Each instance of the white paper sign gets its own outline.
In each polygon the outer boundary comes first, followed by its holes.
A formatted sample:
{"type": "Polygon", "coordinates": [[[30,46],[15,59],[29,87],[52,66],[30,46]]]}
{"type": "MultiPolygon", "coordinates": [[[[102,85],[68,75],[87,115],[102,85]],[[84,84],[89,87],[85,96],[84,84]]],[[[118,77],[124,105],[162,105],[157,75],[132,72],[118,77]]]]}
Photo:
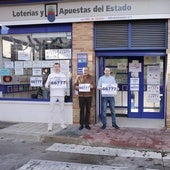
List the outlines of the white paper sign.
{"type": "Polygon", "coordinates": [[[32,75],[37,76],[41,76],[42,75],[42,71],[41,68],[36,69],[35,67],[33,70],[32,68],[32,75]]]}
{"type": "Polygon", "coordinates": [[[43,81],[42,77],[30,77],[30,86],[33,87],[42,87],[43,83],[43,81]]]}
{"type": "Polygon", "coordinates": [[[160,102],[160,94],[150,93],[148,93],[148,97],[147,101],[150,102],[151,102],[155,103],[160,102]]]}
{"type": "Polygon", "coordinates": [[[66,78],[62,77],[64,78],[59,78],[55,77],[54,79],[50,81],[50,87],[53,88],[66,88],[66,78]]]}
{"type": "Polygon", "coordinates": [[[130,84],[130,90],[133,91],[139,91],[139,84],[130,84]]]}
{"type": "Polygon", "coordinates": [[[4,68],[14,68],[14,63],[11,61],[6,61],[8,62],[4,62],[4,68]]]}
{"type": "Polygon", "coordinates": [[[71,49],[59,49],[58,53],[59,52],[59,53],[58,56],[59,54],[59,59],[71,59],[71,49]]]}
{"type": "Polygon", "coordinates": [[[86,83],[84,84],[79,84],[79,92],[90,92],[90,84],[86,83]]]}
{"type": "Polygon", "coordinates": [[[160,66],[148,66],[147,69],[147,83],[150,84],[159,84],[160,82],[160,66]]]}
{"type": "Polygon", "coordinates": [[[15,61],[15,68],[23,68],[23,61],[15,61]]]}
{"type": "Polygon", "coordinates": [[[153,84],[151,85],[147,85],[147,90],[148,92],[157,93],[159,94],[160,92],[160,85],[158,84],[153,84]]]}
{"type": "Polygon", "coordinates": [[[129,72],[141,72],[141,63],[135,62],[131,63],[129,63],[129,72]]]}
{"type": "Polygon", "coordinates": [[[45,52],[45,58],[46,60],[51,59],[59,59],[59,49],[46,49],[45,52]]]}
{"type": "Polygon", "coordinates": [[[41,68],[42,66],[42,61],[33,61],[32,65],[33,63],[33,68],[41,68]]]}
{"type": "Polygon", "coordinates": [[[116,95],[117,93],[117,83],[111,84],[107,84],[103,83],[102,86],[102,94],[109,95],[116,95]]]}
{"type": "Polygon", "coordinates": [[[30,50],[19,50],[18,53],[18,60],[30,60],[31,52],[30,50]]]}
{"type": "Polygon", "coordinates": [[[32,68],[32,61],[24,61],[24,68],[32,68]]]}
{"type": "Polygon", "coordinates": [[[117,66],[118,69],[121,70],[126,70],[127,68],[127,63],[118,63],[117,66]]]}
{"type": "Polygon", "coordinates": [[[24,69],[22,68],[15,68],[15,75],[24,75],[24,69]]]}

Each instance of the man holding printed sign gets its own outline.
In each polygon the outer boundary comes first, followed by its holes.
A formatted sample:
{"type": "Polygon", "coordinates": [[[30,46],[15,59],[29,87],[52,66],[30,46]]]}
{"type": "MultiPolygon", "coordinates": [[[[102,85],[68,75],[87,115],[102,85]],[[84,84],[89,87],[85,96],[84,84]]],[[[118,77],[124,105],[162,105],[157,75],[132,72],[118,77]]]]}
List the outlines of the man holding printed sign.
{"type": "Polygon", "coordinates": [[[80,125],[79,130],[82,130],[84,127],[85,124],[85,128],[89,130],[91,129],[89,125],[90,114],[90,110],[92,101],[92,98],[94,86],[94,79],[89,73],[89,69],[88,67],[84,67],[82,71],[83,72],[82,75],[77,76],[74,85],[74,89],[78,91],[79,100],[80,116],[80,125]],[[86,108],[86,113],[85,111],[86,108]]]}
{"type": "Polygon", "coordinates": [[[55,106],[57,103],[59,107],[58,114],[60,114],[60,120],[61,128],[65,129],[66,128],[65,121],[64,103],[65,89],[66,91],[67,83],[66,76],[60,72],[60,65],[59,63],[55,63],[54,66],[54,72],[50,74],[49,75],[45,84],[46,89],[47,88],[50,88],[50,107],[49,118],[48,127],[48,131],[52,131],[53,122],[55,117],[55,106]]]}
{"type": "Polygon", "coordinates": [[[106,74],[99,78],[97,89],[101,91],[101,115],[103,127],[102,125],[101,129],[105,129],[107,125],[107,119],[106,115],[107,105],[109,102],[109,107],[111,112],[112,124],[113,127],[115,127],[115,129],[119,129],[119,127],[116,123],[115,110],[114,105],[115,107],[115,101],[114,97],[117,93],[118,88],[117,85],[115,78],[116,77],[111,76],[110,73],[110,68],[105,68],[104,73],[106,74]]]}

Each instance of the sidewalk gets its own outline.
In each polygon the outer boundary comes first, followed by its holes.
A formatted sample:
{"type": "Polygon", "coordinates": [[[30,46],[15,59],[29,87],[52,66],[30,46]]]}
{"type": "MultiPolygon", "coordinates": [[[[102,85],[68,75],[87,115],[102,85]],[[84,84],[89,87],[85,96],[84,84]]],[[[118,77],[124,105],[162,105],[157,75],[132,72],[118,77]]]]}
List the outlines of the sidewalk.
{"type": "Polygon", "coordinates": [[[122,127],[118,130],[116,130],[112,127],[108,127],[104,130],[100,129],[100,124],[98,124],[91,126],[91,130],[84,129],[80,131],[78,129],[79,125],[69,125],[66,129],[62,130],[58,124],[54,125],[54,130],[51,132],[47,132],[47,123],[17,123],[19,124],[14,124],[5,128],[0,129],[0,139],[11,138],[11,137],[17,140],[24,140],[22,141],[32,140],[46,142],[55,142],[71,144],[78,144],[94,146],[116,147],[119,148],[128,148],[140,150],[150,150],[164,152],[170,152],[170,130],[158,129],[146,128],[148,129],[142,128],[134,128],[122,127]]]}

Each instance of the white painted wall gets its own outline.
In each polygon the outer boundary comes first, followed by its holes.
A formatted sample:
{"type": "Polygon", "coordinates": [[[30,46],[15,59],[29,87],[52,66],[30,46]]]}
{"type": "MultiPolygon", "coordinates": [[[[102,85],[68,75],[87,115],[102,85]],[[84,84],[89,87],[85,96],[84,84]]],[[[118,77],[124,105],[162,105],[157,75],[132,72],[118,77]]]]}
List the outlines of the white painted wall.
{"type": "MultiPolygon", "coordinates": [[[[46,123],[48,122],[49,106],[49,102],[22,101],[0,101],[0,121],[20,122],[37,122],[46,123]]],[[[72,107],[72,103],[66,103],[65,105],[66,123],[69,124],[73,124],[73,118],[72,107]]],[[[58,113],[57,115],[57,106],[56,108],[56,118],[54,121],[54,123],[59,123],[59,119],[60,120],[58,113]]]]}

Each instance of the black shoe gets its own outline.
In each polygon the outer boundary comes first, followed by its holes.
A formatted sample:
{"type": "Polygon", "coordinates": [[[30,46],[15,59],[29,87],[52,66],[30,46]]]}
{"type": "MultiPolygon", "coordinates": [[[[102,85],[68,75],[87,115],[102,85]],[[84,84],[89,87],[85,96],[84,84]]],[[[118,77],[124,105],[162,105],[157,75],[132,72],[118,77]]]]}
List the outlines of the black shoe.
{"type": "Polygon", "coordinates": [[[82,124],[79,128],[79,130],[82,130],[84,128],[82,124]]]}
{"type": "Polygon", "coordinates": [[[116,129],[120,129],[120,127],[116,124],[115,125],[111,125],[116,129]]]}
{"type": "Polygon", "coordinates": [[[106,127],[106,125],[104,125],[100,128],[103,129],[107,128],[106,127]]]}
{"type": "Polygon", "coordinates": [[[86,125],[85,128],[89,130],[92,128],[88,125],[86,125]]]}

